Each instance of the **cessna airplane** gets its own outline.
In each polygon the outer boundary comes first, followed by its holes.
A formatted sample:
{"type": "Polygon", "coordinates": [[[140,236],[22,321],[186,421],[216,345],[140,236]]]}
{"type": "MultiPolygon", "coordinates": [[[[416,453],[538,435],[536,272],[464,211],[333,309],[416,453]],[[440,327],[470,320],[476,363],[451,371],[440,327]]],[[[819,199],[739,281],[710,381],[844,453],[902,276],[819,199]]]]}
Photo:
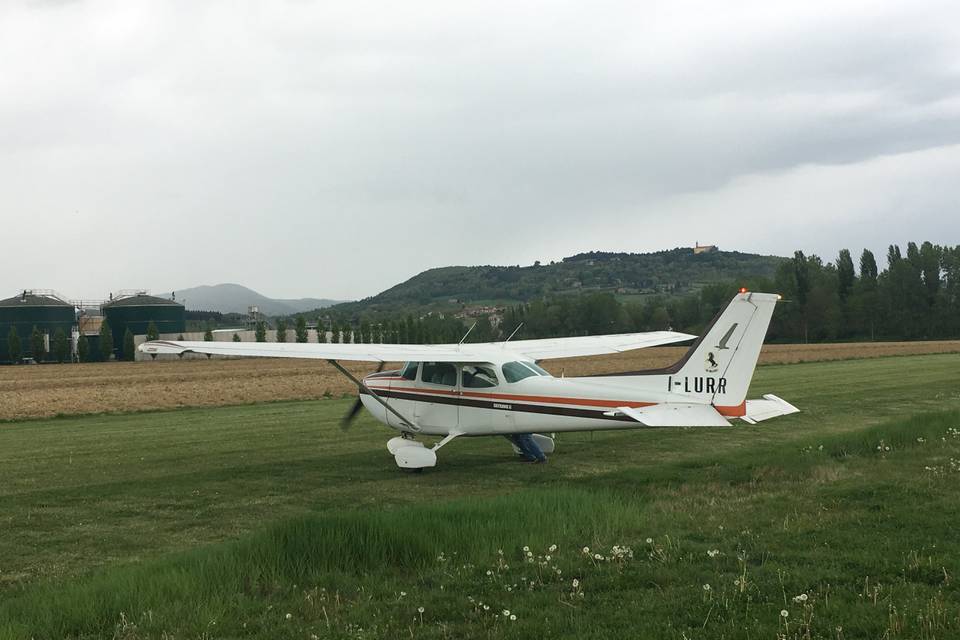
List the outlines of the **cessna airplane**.
{"type": "Polygon", "coordinates": [[[614,353],[689,340],[696,336],[670,331],[470,344],[415,345],[151,341],[140,345],[140,351],[151,354],[203,353],[212,355],[325,359],[357,385],[360,397],[344,422],[348,424],[362,405],[378,420],[401,433],[386,444],[401,469],[420,469],[436,466],[437,451],[456,437],[501,435],[512,439],[515,449],[539,460],[554,450],[554,439],[541,433],[653,427],[725,427],[733,417],[752,424],[799,410],[772,393],[754,401],[745,398],[778,295],[740,291],[678,362],[662,369],[579,377],[555,377],[536,364],[539,360],[614,353]],[[376,372],[358,380],[338,361],[399,362],[406,362],[400,370],[376,372]],[[415,439],[417,435],[443,437],[430,448],[415,439]]]}

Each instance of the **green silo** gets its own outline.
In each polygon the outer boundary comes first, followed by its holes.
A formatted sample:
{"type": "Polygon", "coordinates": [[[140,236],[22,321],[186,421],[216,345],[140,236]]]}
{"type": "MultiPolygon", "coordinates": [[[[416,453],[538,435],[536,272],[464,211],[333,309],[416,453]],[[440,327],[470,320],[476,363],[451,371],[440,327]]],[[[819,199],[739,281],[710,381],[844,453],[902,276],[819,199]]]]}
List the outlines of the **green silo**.
{"type": "Polygon", "coordinates": [[[44,359],[49,360],[53,359],[49,352],[53,346],[53,338],[58,328],[63,330],[69,341],[76,321],[76,312],[74,306],[51,292],[24,290],[20,295],[0,301],[0,362],[11,362],[7,341],[12,327],[20,338],[21,356],[32,356],[30,339],[33,328],[37,327],[40,331],[48,336],[48,352],[44,359]]]}
{"type": "Polygon", "coordinates": [[[101,310],[111,329],[114,341],[115,350],[118,355],[122,353],[124,335],[127,328],[135,335],[145,335],[151,322],[155,324],[160,334],[177,334],[185,332],[185,310],[184,306],[172,300],[151,296],[144,293],[113,298],[102,305],[101,310]]]}

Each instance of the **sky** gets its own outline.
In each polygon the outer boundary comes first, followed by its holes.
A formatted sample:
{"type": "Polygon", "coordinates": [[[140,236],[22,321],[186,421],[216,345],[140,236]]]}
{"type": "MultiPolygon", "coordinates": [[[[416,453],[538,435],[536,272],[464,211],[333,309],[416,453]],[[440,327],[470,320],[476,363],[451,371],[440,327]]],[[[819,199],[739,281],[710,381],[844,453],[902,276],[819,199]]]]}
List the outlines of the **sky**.
{"type": "Polygon", "coordinates": [[[358,298],[375,294],[428,268],[456,264],[530,264],[592,250],[647,252],[699,243],[755,253],[789,255],[798,248],[832,261],[841,247],[885,253],[887,244],[912,241],[960,245],[960,5],[954,2],[763,1],[415,2],[4,0],[0,10],[0,299],[26,288],[54,289],[71,299],[101,299],[119,289],[147,289],[157,293],[204,284],[238,282],[272,297],[358,298]]]}

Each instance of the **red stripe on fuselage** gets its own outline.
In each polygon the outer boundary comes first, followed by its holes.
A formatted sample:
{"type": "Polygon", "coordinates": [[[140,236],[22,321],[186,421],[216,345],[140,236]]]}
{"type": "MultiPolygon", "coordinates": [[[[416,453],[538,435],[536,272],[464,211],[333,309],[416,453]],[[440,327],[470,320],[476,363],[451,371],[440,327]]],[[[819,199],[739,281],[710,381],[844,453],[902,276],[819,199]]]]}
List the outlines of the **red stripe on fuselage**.
{"type": "Polygon", "coordinates": [[[510,394],[488,393],[469,391],[430,389],[411,387],[381,387],[368,385],[371,389],[387,391],[397,391],[427,395],[459,396],[483,399],[538,403],[560,404],[582,406],[591,406],[615,408],[624,406],[634,408],[652,406],[657,403],[631,401],[592,399],[568,397],[558,397],[510,394]]]}

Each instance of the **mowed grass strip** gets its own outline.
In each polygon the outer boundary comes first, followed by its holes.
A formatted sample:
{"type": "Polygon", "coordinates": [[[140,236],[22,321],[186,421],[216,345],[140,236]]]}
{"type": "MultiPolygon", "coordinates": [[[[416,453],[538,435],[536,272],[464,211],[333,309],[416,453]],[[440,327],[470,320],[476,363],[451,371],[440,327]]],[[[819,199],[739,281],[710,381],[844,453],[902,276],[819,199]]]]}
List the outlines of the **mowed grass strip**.
{"type": "Polygon", "coordinates": [[[749,457],[721,454],[660,465],[653,475],[638,476],[624,469],[582,484],[565,482],[554,488],[530,488],[490,499],[463,498],[442,503],[307,515],[281,522],[242,539],[103,571],[68,583],[49,581],[10,594],[0,607],[0,637],[252,637],[275,638],[346,637],[634,637],[941,638],[960,634],[960,610],[955,576],[960,567],[960,540],[953,533],[960,511],[955,492],[960,481],[960,410],[895,420],[856,432],[803,440],[784,448],[753,451],[749,457]]]}

